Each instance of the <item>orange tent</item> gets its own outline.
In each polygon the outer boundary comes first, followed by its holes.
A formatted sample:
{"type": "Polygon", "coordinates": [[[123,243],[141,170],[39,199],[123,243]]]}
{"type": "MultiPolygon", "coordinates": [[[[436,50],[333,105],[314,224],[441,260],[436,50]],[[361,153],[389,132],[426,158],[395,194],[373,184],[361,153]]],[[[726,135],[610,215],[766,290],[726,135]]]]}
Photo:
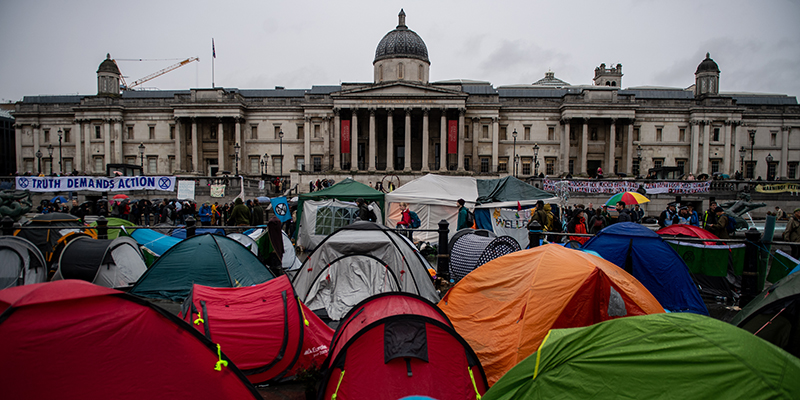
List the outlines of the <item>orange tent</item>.
{"type": "Polygon", "coordinates": [[[491,385],[518,363],[536,351],[550,329],[581,327],[621,317],[665,312],[659,303],[642,284],[624,270],[602,258],[554,244],[508,254],[493,260],[468,274],[445,295],[438,305],[450,319],[456,330],[470,345],[479,357],[491,385]]]}

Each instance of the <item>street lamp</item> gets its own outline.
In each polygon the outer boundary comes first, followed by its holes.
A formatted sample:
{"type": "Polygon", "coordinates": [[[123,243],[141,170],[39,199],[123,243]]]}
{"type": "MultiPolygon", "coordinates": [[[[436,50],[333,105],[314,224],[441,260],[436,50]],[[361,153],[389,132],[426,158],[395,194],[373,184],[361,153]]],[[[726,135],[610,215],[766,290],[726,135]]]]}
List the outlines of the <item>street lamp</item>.
{"type": "Polygon", "coordinates": [[[770,152],[767,157],[766,155],[767,169],[767,180],[769,181],[773,180],[770,171],[770,166],[773,160],[773,155],[772,157],[770,152]]]}
{"type": "Polygon", "coordinates": [[[744,171],[744,160],[746,152],[746,150],[744,146],[741,146],[739,150],[740,158],[740,169],[743,175],[744,171]]]}
{"type": "Polygon", "coordinates": [[[268,163],[269,157],[268,153],[264,153],[263,160],[264,160],[263,167],[263,172],[266,176],[268,168],[268,163]]]}
{"type": "Polygon", "coordinates": [[[143,158],[145,151],[145,147],[141,141],[139,147],[138,145],[138,149],[140,156],[140,166],[142,169],[142,174],[144,174],[143,163],[143,158]]]}
{"type": "Polygon", "coordinates": [[[280,166],[281,164],[280,172],[280,176],[282,176],[283,172],[283,160],[282,141],[283,136],[284,138],[284,134],[281,129],[279,132],[280,146],[280,166]]]}
{"type": "Polygon", "coordinates": [[[48,144],[48,148],[47,146],[49,157],[50,165],[50,169],[51,175],[53,172],[53,151],[54,149],[52,144],[48,144]]]}
{"type": "Polygon", "coordinates": [[[37,151],[35,154],[38,160],[38,169],[37,173],[40,174],[42,173],[41,166],[41,159],[43,155],[41,151],[41,149],[37,149],[37,151]]]}
{"type": "Polygon", "coordinates": [[[513,146],[514,162],[514,169],[513,173],[514,177],[517,177],[517,163],[516,146],[516,142],[517,136],[518,134],[516,129],[515,128],[512,134],[514,142],[513,146]]]}
{"type": "Polygon", "coordinates": [[[237,142],[234,146],[235,156],[235,172],[236,176],[239,176],[239,167],[238,162],[239,164],[239,158],[240,146],[237,142]]]}
{"type": "Polygon", "coordinates": [[[534,176],[538,178],[538,165],[539,167],[538,159],[538,155],[540,147],[539,148],[538,143],[535,143],[533,147],[534,155],[534,176]]]}
{"type": "Polygon", "coordinates": [[[642,149],[641,145],[637,145],[636,153],[637,155],[637,160],[638,162],[636,174],[637,176],[641,176],[641,171],[642,149]]]}
{"type": "Polygon", "coordinates": [[[59,159],[60,157],[59,164],[59,169],[61,175],[62,173],[62,176],[64,172],[63,169],[63,160],[62,145],[62,141],[63,133],[61,127],[58,131],[59,145],[59,159]]]}
{"type": "Polygon", "coordinates": [[[753,154],[755,139],[756,129],[751,129],[753,130],[748,130],[751,142],[750,157],[750,161],[751,167],[753,171],[751,178],[756,175],[755,174],[755,166],[754,161],[753,154]]]}

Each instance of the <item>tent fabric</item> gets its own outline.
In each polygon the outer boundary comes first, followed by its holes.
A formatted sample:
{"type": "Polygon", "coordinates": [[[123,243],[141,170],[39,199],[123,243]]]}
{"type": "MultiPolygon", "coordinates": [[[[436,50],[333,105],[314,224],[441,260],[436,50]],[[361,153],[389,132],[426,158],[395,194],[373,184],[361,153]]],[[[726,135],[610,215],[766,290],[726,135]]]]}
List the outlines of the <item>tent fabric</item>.
{"type": "Polygon", "coordinates": [[[259,256],[259,247],[257,242],[252,238],[242,233],[230,233],[226,235],[226,236],[238,242],[251,251],[254,255],[259,256]]]}
{"type": "Polygon", "coordinates": [[[313,310],[325,310],[331,320],[339,320],[354,305],[373,294],[389,291],[400,291],[417,294],[431,301],[437,301],[438,297],[428,272],[430,265],[407,238],[379,224],[364,221],[360,221],[340,229],[323,241],[304,263],[293,280],[293,285],[300,299],[313,310]]]}
{"type": "Polygon", "coordinates": [[[385,197],[384,193],[362,183],[356,181],[349,177],[327,188],[313,192],[300,194],[298,197],[297,212],[297,221],[303,221],[303,214],[305,211],[305,202],[310,200],[317,201],[335,199],[344,202],[354,202],[359,198],[363,198],[368,204],[374,202],[379,206],[380,210],[385,210],[385,197]]]}
{"type": "Polygon", "coordinates": [[[538,352],[525,359],[499,380],[484,396],[483,400],[529,399],[643,399],[664,398],[721,399],[730,398],[753,399],[800,398],[800,386],[796,383],[800,372],[800,360],[745,331],[715,319],[699,315],[683,313],[647,315],[608,321],[582,328],[552,330],[538,352]]]}
{"type": "Polygon", "coordinates": [[[146,272],[147,268],[137,242],[129,237],[121,236],[112,240],[101,240],[82,237],[73,240],[65,247],[60,256],[57,269],[51,280],[77,279],[97,284],[105,287],[120,288],[132,285],[146,272]]]}
{"type": "MultiPolygon", "coordinates": [[[[208,234],[213,234],[223,236],[225,236],[225,230],[221,228],[205,228],[197,227],[195,231],[195,235],[208,234]]],[[[180,239],[186,239],[187,233],[185,227],[181,227],[176,229],[171,232],[170,236],[180,239]]]]}
{"type": "Polygon", "coordinates": [[[704,229],[692,225],[682,224],[673,224],[660,229],[656,233],[663,236],[684,236],[704,239],[708,239],[710,240],[703,243],[707,245],[717,245],[719,239],[716,235],[704,229]]]}
{"type": "Polygon", "coordinates": [[[170,398],[261,399],[257,392],[232,362],[215,371],[218,360],[229,360],[223,350],[218,356],[216,345],[176,317],[142,300],[115,290],[76,280],[66,280],[16,287],[0,291],[0,335],[3,339],[0,354],[4,398],[20,399],[84,399],[88,400],[170,398]]]}
{"type": "Polygon", "coordinates": [[[478,192],[478,196],[476,200],[476,208],[516,208],[518,205],[525,206],[535,205],[538,200],[543,200],[545,203],[559,200],[553,194],[537,188],[512,176],[508,176],[503,178],[493,179],[477,179],[476,181],[478,192]]]}
{"type": "Polygon", "coordinates": [[[47,265],[42,254],[36,246],[28,240],[21,237],[13,236],[0,236],[0,290],[11,287],[31,284],[45,282],[48,274],[47,265]]]}
{"type": "Polygon", "coordinates": [[[451,279],[458,281],[475,269],[496,258],[521,250],[520,244],[513,238],[508,236],[490,237],[469,233],[459,237],[453,245],[450,254],[450,263],[449,267],[451,279]]]}
{"type": "Polygon", "coordinates": [[[732,320],[731,324],[740,327],[761,337],[784,349],[794,355],[800,358],[800,273],[792,273],[777,282],[750,301],[732,320]]]}
{"type": "Polygon", "coordinates": [[[39,214],[30,220],[26,227],[41,228],[47,227],[51,229],[20,229],[15,231],[14,235],[27,239],[37,247],[41,252],[48,264],[56,262],[65,242],[80,234],[84,234],[96,238],[96,234],[94,230],[84,230],[85,226],[78,218],[73,215],[62,213],[39,214]]]}
{"type": "Polygon", "coordinates": [[[242,287],[263,283],[275,276],[246,248],[234,240],[223,236],[205,234],[183,240],[163,254],[138,281],[129,293],[144,297],[165,299],[182,302],[189,294],[193,283],[215,287],[242,287]]]}
{"type": "Polygon", "coordinates": [[[474,352],[452,327],[446,316],[432,303],[416,295],[398,292],[381,294],[367,298],[353,308],[341,322],[331,343],[331,348],[325,364],[326,368],[318,395],[319,399],[341,398],[346,399],[397,399],[411,395],[425,395],[439,400],[479,398],[488,388],[485,375],[474,352]]]}
{"type": "Polygon", "coordinates": [[[549,244],[512,253],[493,260],[473,271],[456,284],[439,302],[439,306],[479,357],[491,385],[521,360],[535,352],[550,329],[586,326],[609,319],[664,312],[657,300],[632,276],[611,263],[598,257],[555,244],[549,244]]]}
{"type": "Polygon", "coordinates": [[[603,229],[583,245],[583,249],[595,251],[602,257],[630,273],[650,291],[666,310],[674,312],[691,312],[709,316],[708,311],[689,273],[688,267],[681,257],[656,233],[647,228],[632,222],[614,223],[603,229]]]}
{"type": "Polygon", "coordinates": [[[297,299],[289,280],[285,275],[255,286],[234,288],[215,288],[194,284],[191,295],[184,302],[181,314],[186,322],[192,324],[196,329],[221,346],[252,383],[275,381],[293,376],[299,371],[324,364],[334,331],[297,299]]]}
{"type": "Polygon", "coordinates": [[[299,220],[299,226],[297,230],[297,245],[309,251],[313,251],[326,237],[340,228],[348,225],[354,222],[359,214],[358,206],[354,203],[345,202],[334,199],[326,199],[318,201],[309,200],[304,203],[304,211],[302,216],[298,216],[299,220]]]}
{"type": "MultiPolygon", "coordinates": [[[[127,228],[136,226],[133,222],[120,218],[113,217],[109,217],[107,220],[107,225],[109,228],[107,231],[107,239],[115,239],[119,236],[121,231],[124,230],[129,234],[137,229],[133,228],[135,229],[127,228]],[[125,227],[121,229],[118,228],[112,229],[112,227],[125,227]]],[[[98,222],[94,221],[89,224],[89,226],[96,227],[98,222]]]]}
{"type": "Polygon", "coordinates": [[[129,235],[136,240],[139,244],[153,252],[156,257],[160,257],[168,250],[175,245],[182,241],[181,240],[155,231],[150,229],[138,229],[129,235]]]}
{"type": "MultiPolygon", "coordinates": [[[[281,230],[284,249],[290,251],[284,251],[281,264],[284,271],[294,271],[300,268],[302,264],[294,250],[294,246],[286,232],[281,230]]],[[[262,228],[257,228],[246,231],[243,233],[255,241],[259,249],[259,252],[263,257],[273,251],[269,236],[266,229],[262,228]]]]}
{"type": "Polygon", "coordinates": [[[776,282],[782,279],[788,275],[797,271],[798,267],[800,267],[800,262],[779,248],[769,260],[769,271],[767,275],[766,280],[770,282],[776,282]]]}

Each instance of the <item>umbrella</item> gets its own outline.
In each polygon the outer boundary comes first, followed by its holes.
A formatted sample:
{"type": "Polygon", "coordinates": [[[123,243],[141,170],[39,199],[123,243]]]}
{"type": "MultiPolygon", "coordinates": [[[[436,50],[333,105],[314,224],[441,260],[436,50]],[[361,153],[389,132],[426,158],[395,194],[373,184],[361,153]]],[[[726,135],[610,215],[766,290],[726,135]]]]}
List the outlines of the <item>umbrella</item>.
{"type": "Polygon", "coordinates": [[[54,197],[51,201],[51,203],[65,203],[69,200],[67,198],[62,195],[61,195],[54,197]]]}
{"type": "Polygon", "coordinates": [[[117,194],[112,197],[113,200],[119,200],[128,199],[129,197],[127,195],[123,194],[117,194]]]}
{"type": "Polygon", "coordinates": [[[621,192],[611,197],[605,204],[608,205],[614,205],[620,201],[624,202],[626,205],[635,204],[640,204],[651,201],[649,199],[642,195],[636,192],[621,192]]]}
{"type": "Polygon", "coordinates": [[[259,201],[259,203],[265,204],[270,203],[270,197],[260,196],[255,199],[259,201]]]}

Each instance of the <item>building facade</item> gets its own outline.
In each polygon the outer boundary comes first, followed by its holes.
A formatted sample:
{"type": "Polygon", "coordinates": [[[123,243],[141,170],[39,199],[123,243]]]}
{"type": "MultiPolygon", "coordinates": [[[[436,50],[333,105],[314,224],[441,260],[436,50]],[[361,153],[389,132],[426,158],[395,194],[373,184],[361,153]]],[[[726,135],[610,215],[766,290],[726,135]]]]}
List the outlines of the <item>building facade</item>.
{"type": "Polygon", "coordinates": [[[298,89],[246,89],[218,88],[171,91],[120,91],[120,71],[109,54],[97,70],[97,95],[27,96],[15,105],[16,166],[18,171],[105,174],[107,164],[142,164],[146,174],[215,175],[225,171],[251,176],[296,174],[302,181],[303,175],[336,174],[420,174],[431,172],[496,176],[515,175],[523,179],[537,174],[591,176],[601,167],[607,178],[615,172],[635,176],[652,167],[677,166],[696,175],[742,171],[747,176],[797,179],[800,156],[800,108],[795,97],[785,95],[720,92],[719,66],[707,55],[695,72],[695,85],[689,88],[638,87],[622,88],[622,65],[596,67],[592,85],[570,85],[549,72],[537,83],[495,87],[489,82],[460,80],[429,82],[430,61],[424,41],[406,25],[402,10],[397,27],[382,38],[376,49],[373,81],[298,89]],[[38,168],[37,152],[45,153],[45,164],[38,168]],[[45,150],[54,145],[56,162],[45,150]]]}

